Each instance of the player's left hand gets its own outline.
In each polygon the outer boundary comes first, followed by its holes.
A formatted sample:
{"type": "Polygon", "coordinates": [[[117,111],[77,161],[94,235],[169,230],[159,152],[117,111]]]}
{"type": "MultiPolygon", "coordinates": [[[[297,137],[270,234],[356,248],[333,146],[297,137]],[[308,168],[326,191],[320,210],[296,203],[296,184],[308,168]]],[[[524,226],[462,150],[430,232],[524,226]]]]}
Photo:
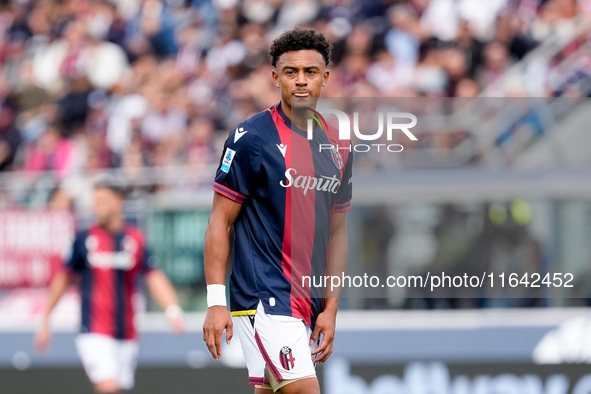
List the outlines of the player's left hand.
{"type": "Polygon", "coordinates": [[[336,315],[326,312],[319,313],[315,327],[311,335],[310,344],[311,344],[317,341],[320,334],[323,335],[322,341],[319,347],[310,354],[317,356],[312,361],[315,363],[323,363],[329,358],[333,351],[333,346],[336,322],[336,315]]]}
{"type": "Polygon", "coordinates": [[[43,323],[43,324],[39,331],[35,334],[34,339],[34,346],[37,352],[42,355],[48,353],[49,347],[51,340],[51,332],[49,328],[49,323],[43,323]]]}
{"type": "Polygon", "coordinates": [[[185,329],[184,320],[182,316],[171,318],[168,319],[171,330],[174,335],[179,336],[183,334],[184,334],[185,329]]]}
{"type": "Polygon", "coordinates": [[[179,336],[183,334],[185,329],[184,324],[184,315],[182,309],[176,304],[172,304],[167,307],[165,311],[165,315],[173,335],[179,336]]]}

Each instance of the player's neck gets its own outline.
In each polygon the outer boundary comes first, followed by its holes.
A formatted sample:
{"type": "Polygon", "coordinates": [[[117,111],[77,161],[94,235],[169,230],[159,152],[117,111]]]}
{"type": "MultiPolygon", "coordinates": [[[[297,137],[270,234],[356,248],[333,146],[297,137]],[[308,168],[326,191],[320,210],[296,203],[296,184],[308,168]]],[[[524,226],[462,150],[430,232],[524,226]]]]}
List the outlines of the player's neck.
{"type": "Polygon", "coordinates": [[[124,219],[120,216],[115,216],[117,217],[110,218],[112,219],[103,224],[103,228],[108,231],[112,233],[117,233],[121,232],[124,228],[125,227],[125,223],[124,219]]]}
{"type": "MultiPolygon", "coordinates": [[[[286,117],[289,119],[293,126],[297,127],[301,130],[307,130],[307,124],[310,117],[307,113],[307,111],[303,111],[299,110],[292,111],[291,106],[286,105],[282,100],[281,104],[281,108],[286,117]]],[[[310,109],[315,109],[314,107],[310,109]]]]}

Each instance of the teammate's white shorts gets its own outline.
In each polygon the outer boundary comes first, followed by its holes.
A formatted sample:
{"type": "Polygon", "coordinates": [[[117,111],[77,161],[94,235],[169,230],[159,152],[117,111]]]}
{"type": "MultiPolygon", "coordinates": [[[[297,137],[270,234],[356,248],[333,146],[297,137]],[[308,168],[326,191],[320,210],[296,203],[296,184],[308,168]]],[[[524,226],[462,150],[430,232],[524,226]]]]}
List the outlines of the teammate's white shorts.
{"type": "MultiPolygon", "coordinates": [[[[310,345],[311,328],[300,319],[288,316],[266,314],[260,301],[254,316],[233,316],[234,332],[238,335],[243,351],[249,375],[249,384],[269,388],[269,380],[272,384],[276,382],[296,380],[315,376],[315,369],[311,352],[318,347],[318,342],[310,345]],[[266,376],[266,370],[272,376],[266,376]]],[[[277,391],[281,386],[272,388],[277,391]]]]}
{"type": "Polygon", "coordinates": [[[78,334],[75,338],[76,346],[84,368],[88,376],[90,381],[94,384],[109,380],[115,380],[120,388],[126,390],[133,388],[134,384],[134,376],[137,363],[138,343],[136,340],[119,340],[106,335],[90,333],[78,334]]]}

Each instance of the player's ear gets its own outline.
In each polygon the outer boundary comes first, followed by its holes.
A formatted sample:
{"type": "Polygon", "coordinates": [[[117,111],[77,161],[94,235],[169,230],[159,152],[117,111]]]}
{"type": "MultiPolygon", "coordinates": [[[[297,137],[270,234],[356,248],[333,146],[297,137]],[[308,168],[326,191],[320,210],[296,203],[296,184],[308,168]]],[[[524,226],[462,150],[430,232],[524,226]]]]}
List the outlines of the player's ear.
{"type": "Polygon", "coordinates": [[[273,67],[272,71],[272,75],[273,81],[276,87],[279,88],[280,86],[279,82],[278,73],[275,67],[274,69],[273,67]]]}
{"type": "Polygon", "coordinates": [[[326,69],[324,72],[323,77],[323,81],[321,86],[324,87],[328,81],[330,74],[330,70],[326,69]]]}

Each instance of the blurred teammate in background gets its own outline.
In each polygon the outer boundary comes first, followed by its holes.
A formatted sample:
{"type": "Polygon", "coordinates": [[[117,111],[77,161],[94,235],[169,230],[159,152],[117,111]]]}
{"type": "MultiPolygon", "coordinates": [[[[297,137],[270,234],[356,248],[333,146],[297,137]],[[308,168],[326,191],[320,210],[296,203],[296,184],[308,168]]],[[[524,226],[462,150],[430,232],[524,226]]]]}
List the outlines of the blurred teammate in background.
{"type": "Polygon", "coordinates": [[[133,388],[138,346],[137,333],[135,328],[132,298],[136,288],[136,281],[140,275],[144,276],[148,288],[155,301],[164,309],[174,334],[181,334],[184,330],[183,316],[175,291],[163,272],[155,267],[153,259],[146,247],[145,235],[137,228],[125,222],[122,212],[124,201],[124,188],[115,179],[104,178],[95,183],[94,198],[94,208],[97,223],[88,229],[77,234],[65,264],[65,269],[54,277],[50,285],[49,298],[41,327],[34,339],[36,349],[41,353],[47,352],[51,340],[50,323],[50,314],[75,276],[80,277],[81,311],[81,326],[75,342],[86,373],[98,393],[117,393],[133,388]]]}
{"type": "Polygon", "coordinates": [[[314,110],[322,89],[328,81],[331,45],[323,35],[313,30],[296,29],[285,33],[275,40],[271,47],[274,83],[281,93],[281,102],[238,125],[226,141],[220,166],[215,177],[213,205],[206,234],[204,259],[208,298],[208,310],[204,325],[204,339],[215,360],[220,359],[222,334],[225,329],[228,344],[235,329],[240,339],[249,374],[249,382],[258,394],[277,392],[284,394],[320,394],[314,363],[326,361],[332,352],[339,293],[315,292],[301,281],[303,275],[339,275],[346,270],[347,258],[346,212],[351,206],[352,184],[352,155],[347,141],[339,141],[336,130],[329,129],[314,110]],[[226,264],[230,253],[230,232],[233,226],[235,235],[230,293],[232,314],[228,312],[225,296],[226,264]],[[311,138],[307,138],[307,121],[312,118],[316,121],[311,138]]]}

